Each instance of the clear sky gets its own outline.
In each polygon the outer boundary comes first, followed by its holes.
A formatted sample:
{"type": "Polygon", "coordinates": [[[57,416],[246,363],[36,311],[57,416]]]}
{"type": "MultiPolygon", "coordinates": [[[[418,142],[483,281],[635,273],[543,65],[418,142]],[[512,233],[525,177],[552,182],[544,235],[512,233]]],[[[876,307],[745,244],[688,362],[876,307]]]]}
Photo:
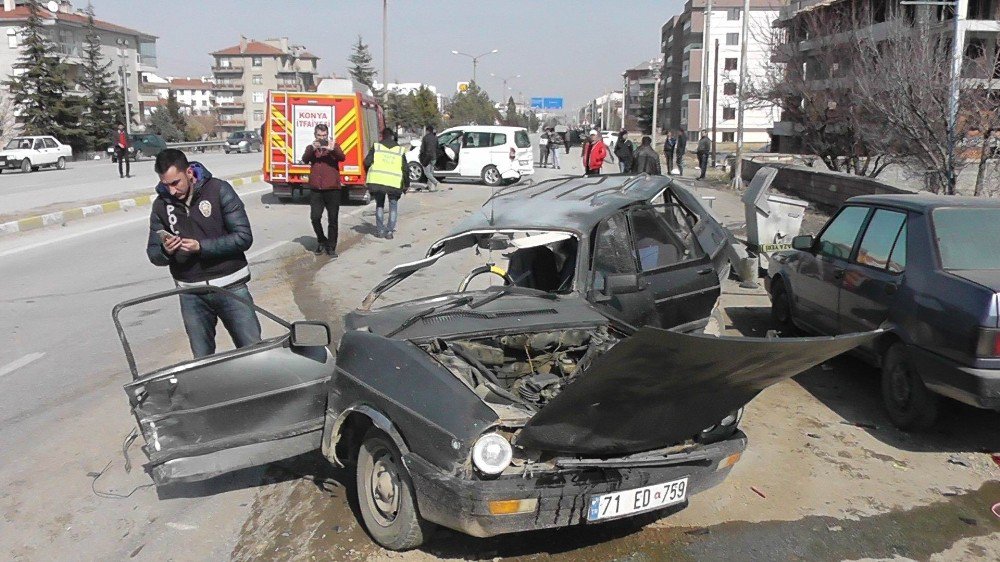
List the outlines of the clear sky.
{"type": "MultiPolygon", "coordinates": [[[[622,71],[658,55],[660,26],[683,9],[683,0],[389,0],[389,82],[428,82],[450,96],[457,82],[472,78],[472,60],[451,54],[452,49],[475,55],[496,49],[500,52],[483,57],[478,66],[478,81],[496,100],[503,96],[503,85],[497,77],[522,76],[509,82],[510,95],[529,97],[563,97],[570,111],[609,89],[621,89],[622,71]]],[[[98,18],[158,36],[157,51],[161,75],[190,76],[209,75],[212,59],[207,53],[237,44],[241,34],[257,40],[285,36],[320,57],[320,73],[345,76],[352,44],[359,34],[370,47],[380,74],[382,66],[382,0],[92,0],[98,18]]],[[[84,8],[87,0],[74,0],[74,8],[84,8]]]]}

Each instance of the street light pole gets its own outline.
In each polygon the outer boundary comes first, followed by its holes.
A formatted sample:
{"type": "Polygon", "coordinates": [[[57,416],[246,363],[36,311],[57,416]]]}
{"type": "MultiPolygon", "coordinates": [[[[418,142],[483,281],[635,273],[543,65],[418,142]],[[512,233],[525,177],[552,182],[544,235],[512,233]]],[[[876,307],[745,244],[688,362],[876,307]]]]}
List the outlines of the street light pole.
{"type": "Polygon", "coordinates": [[[494,73],[491,73],[490,76],[496,78],[500,78],[502,82],[503,90],[503,97],[501,101],[506,104],[508,100],[508,82],[514,79],[518,79],[522,76],[519,74],[513,76],[501,78],[494,73]]]}
{"type": "Polygon", "coordinates": [[[387,31],[388,21],[388,0],[383,0],[383,24],[382,28],[383,50],[382,78],[385,90],[387,88],[388,80],[387,68],[388,54],[388,35],[387,31]]]}
{"type": "Polygon", "coordinates": [[[653,147],[658,146],[657,134],[658,130],[658,102],[659,90],[660,74],[662,66],[660,59],[653,59],[650,64],[653,71],[654,79],[654,97],[653,102],[652,125],[651,138],[653,147]]]}
{"type": "Polygon", "coordinates": [[[494,49],[488,52],[477,55],[472,55],[462,52],[455,50],[451,50],[452,54],[458,55],[465,56],[472,59],[473,63],[473,76],[472,80],[475,84],[477,73],[477,67],[479,59],[490,54],[498,53],[500,51],[498,49],[494,49]]]}
{"type": "Polygon", "coordinates": [[[704,13],[704,29],[702,41],[702,71],[701,92],[699,124],[699,129],[703,130],[707,128],[709,113],[709,108],[707,102],[709,99],[709,89],[708,85],[709,71],[709,52],[708,48],[711,37],[711,22],[713,10],[713,0],[707,0],[704,13]]]}
{"type": "Polygon", "coordinates": [[[128,80],[128,75],[125,63],[127,56],[127,48],[129,44],[128,39],[116,39],[119,46],[120,71],[122,80],[122,90],[124,106],[124,121],[126,129],[126,134],[131,134],[131,119],[129,107],[128,88],[127,82],[128,80]]]}
{"type": "Polygon", "coordinates": [[[749,25],[749,16],[750,0],[744,0],[743,15],[741,35],[740,78],[738,89],[737,142],[735,167],[734,186],[738,188],[742,188],[742,158],[744,129],[745,88],[745,84],[748,78],[747,63],[747,44],[749,25]]]}

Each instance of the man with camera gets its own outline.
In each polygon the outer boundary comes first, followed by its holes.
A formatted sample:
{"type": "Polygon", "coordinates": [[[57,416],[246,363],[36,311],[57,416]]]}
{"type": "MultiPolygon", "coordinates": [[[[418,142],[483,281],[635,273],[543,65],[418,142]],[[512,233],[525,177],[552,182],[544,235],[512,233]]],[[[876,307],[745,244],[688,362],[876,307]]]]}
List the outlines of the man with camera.
{"type": "Polygon", "coordinates": [[[314,131],[315,140],[307,146],[301,161],[311,166],[309,179],[311,212],[310,217],[317,239],[317,246],[313,253],[320,255],[325,251],[328,256],[336,258],[336,247],[338,239],[338,225],[341,190],[339,164],[347,158],[340,146],[329,138],[329,126],[321,123],[315,126],[314,131]],[[325,208],[327,215],[328,227],[325,235],[322,226],[322,216],[325,208]]]}

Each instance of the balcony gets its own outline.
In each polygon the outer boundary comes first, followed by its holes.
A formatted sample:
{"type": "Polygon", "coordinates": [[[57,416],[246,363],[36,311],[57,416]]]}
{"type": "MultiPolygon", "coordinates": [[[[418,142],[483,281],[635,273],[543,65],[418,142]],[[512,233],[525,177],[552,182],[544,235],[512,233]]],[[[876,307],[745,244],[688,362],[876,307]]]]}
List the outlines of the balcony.
{"type": "Polygon", "coordinates": [[[214,91],[233,91],[242,92],[244,88],[244,84],[239,81],[231,81],[221,80],[215,82],[214,91]]]}
{"type": "Polygon", "coordinates": [[[298,83],[279,83],[276,87],[277,90],[282,91],[299,91],[303,89],[298,83]]]}
{"type": "Polygon", "coordinates": [[[230,110],[236,110],[243,111],[245,108],[245,103],[241,100],[235,100],[231,102],[220,102],[216,104],[216,109],[221,111],[230,110]]]}
{"type": "Polygon", "coordinates": [[[242,75],[245,69],[241,66],[214,66],[210,68],[214,74],[237,74],[242,75]]]}
{"type": "Polygon", "coordinates": [[[230,118],[224,117],[220,117],[218,122],[219,126],[224,127],[239,127],[241,128],[246,126],[246,119],[242,117],[234,117],[230,118]]]}

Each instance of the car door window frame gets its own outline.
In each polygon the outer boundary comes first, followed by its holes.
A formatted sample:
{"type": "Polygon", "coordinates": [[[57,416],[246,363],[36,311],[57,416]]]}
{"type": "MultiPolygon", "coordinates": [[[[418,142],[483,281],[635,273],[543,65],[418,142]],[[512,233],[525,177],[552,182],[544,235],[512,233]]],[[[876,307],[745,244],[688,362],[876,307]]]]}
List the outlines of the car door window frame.
{"type": "MultiPolygon", "coordinates": [[[[693,227],[688,226],[691,236],[691,244],[687,243],[673,231],[668,222],[663,218],[662,213],[666,212],[666,208],[676,206],[672,204],[664,205],[638,205],[628,209],[629,229],[632,247],[638,268],[638,274],[650,274],[684,268],[693,262],[702,261],[708,261],[708,256],[701,248],[694,235],[693,227]],[[638,243],[637,232],[633,215],[647,211],[650,216],[660,221],[661,233],[675,242],[678,248],[678,260],[672,263],[647,269],[643,269],[638,243]]],[[[675,205],[686,212],[682,206],[675,205]]],[[[686,227],[691,223],[685,222],[686,227]]]]}
{"type": "Polygon", "coordinates": [[[823,228],[817,236],[814,244],[813,251],[817,257],[829,260],[840,260],[847,261],[852,260],[857,250],[863,232],[866,230],[868,222],[873,214],[873,207],[862,205],[849,205],[841,208],[838,212],[823,228]],[[847,256],[837,256],[821,252],[821,242],[823,237],[834,223],[849,209],[854,209],[859,208],[865,210],[865,215],[860,224],[855,235],[847,256]]]}
{"type": "Polygon", "coordinates": [[[602,291],[606,286],[606,279],[608,275],[623,274],[639,274],[640,270],[630,229],[628,218],[624,209],[601,221],[592,233],[590,263],[591,290],[602,291]],[[601,231],[606,228],[614,220],[621,220],[624,232],[625,254],[630,258],[631,271],[599,271],[596,266],[598,253],[601,249],[601,231]],[[599,274],[603,274],[600,285],[598,281],[599,274]]]}
{"type": "MultiPolygon", "coordinates": [[[[890,268],[896,248],[900,241],[901,235],[905,236],[906,228],[909,218],[907,212],[903,210],[885,208],[877,207],[873,207],[864,221],[860,230],[860,234],[850,255],[850,262],[857,265],[877,271],[887,272],[894,275],[901,274],[905,269],[905,264],[901,270],[897,271],[890,268]],[[866,237],[872,224],[879,212],[892,213],[898,214],[903,216],[903,220],[896,232],[889,250],[887,257],[886,266],[880,267],[859,261],[859,257],[866,237]]],[[[903,241],[905,245],[905,237],[903,241]]]]}

